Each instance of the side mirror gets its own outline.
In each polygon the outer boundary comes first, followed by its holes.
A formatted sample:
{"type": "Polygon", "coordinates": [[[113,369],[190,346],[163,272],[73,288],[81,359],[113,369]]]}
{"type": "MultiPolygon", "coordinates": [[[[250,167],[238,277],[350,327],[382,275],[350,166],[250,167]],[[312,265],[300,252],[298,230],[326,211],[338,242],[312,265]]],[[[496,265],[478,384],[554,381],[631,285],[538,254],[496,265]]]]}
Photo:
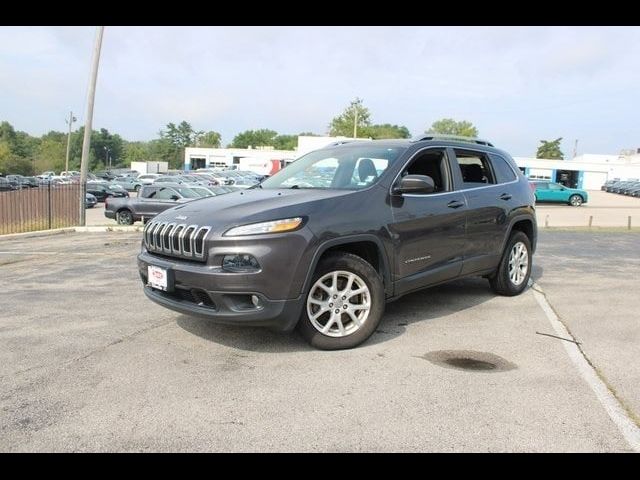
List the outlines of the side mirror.
{"type": "Polygon", "coordinates": [[[407,175],[401,178],[400,183],[394,188],[393,192],[397,194],[411,193],[416,194],[427,194],[435,191],[435,185],[434,181],[430,176],[422,175],[414,175],[407,175]]]}
{"type": "Polygon", "coordinates": [[[175,201],[179,200],[179,197],[176,195],[172,195],[171,198],[171,200],[175,201]]]}

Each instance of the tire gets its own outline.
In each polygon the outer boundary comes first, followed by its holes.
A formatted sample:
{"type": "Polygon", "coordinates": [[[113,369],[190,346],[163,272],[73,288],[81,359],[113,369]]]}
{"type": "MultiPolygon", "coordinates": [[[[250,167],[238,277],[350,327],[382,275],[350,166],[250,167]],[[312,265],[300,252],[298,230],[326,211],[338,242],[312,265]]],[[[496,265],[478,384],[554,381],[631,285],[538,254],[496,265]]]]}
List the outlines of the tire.
{"type": "Polygon", "coordinates": [[[500,295],[507,296],[515,296],[520,294],[526,289],[531,273],[532,261],[531,244],[529,238],[522,231],[514,231],[511,235],[506,245],[501,261],[497,270],[494,275],[489,278],[490,285],[494,292],[500,295]],[[520,269],[521,274],[519,275],[514,271],[510,272],[510,263],[512,259],[512,253],[516,258],[521,258],[522,250],[518,254],[519,246],[523,246],[526,250],[526,272],[522,275],[522,269],[520,269]]]}
{"type": "Polygon", "coordinates": [[[309,289],[305,295],[305,303],[301,317],[297,325],[298,331],[309,344],[316,348],[324,350],[336,350],[353,348],[367,340],[375,331],[383,315],[385,306],[385,293],[381,277],[371,265],[360,257],[348,253],[336,252],[327,256],[320,261],[313,275],[309,289]],[[354,292],[359,290],[364,292],[349,297],[345,292],[347,288],[354,292]],[[328,329],[325,334],[320,330],[328,325],[328,329]],[[313,321],[309,315],[317,315],[313,321]],[[324,288],[319,286],[319,282],[323,284],[324,288]],[[332,288],[337,284],[337,290],[332,288]]]}
{"type": "Polygon", "coordinates": [[[579,195],[575,194],[577,195],[572,195],[569,199],[569,204],[572,206],[578,207],[582,205],[583,201],[583,198],[579,195]]]}
{"type": "Polygon", "coordinates": [[[132,225],[134,222],[133,216],[130,210],[125,209],[118,212],[117,213],[117,223],[121,225],[132,225]]]}

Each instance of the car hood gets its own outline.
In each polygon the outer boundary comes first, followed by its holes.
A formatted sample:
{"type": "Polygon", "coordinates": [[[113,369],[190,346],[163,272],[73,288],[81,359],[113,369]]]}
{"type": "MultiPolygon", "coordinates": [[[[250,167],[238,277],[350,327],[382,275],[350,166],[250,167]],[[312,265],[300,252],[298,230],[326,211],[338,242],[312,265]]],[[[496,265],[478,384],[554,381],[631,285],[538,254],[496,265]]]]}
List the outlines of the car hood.
{"type": "Polygon", "coordinates": [[[345,197],[359,192],[343,190],[296,189],[248,189],[227,194],[199,199],[170,209],[155,217],[153,220],[211,226],[214,234],[221,234],[233,226],[272,220],[311,215],[319,210],[344,209],[345,197]]]}

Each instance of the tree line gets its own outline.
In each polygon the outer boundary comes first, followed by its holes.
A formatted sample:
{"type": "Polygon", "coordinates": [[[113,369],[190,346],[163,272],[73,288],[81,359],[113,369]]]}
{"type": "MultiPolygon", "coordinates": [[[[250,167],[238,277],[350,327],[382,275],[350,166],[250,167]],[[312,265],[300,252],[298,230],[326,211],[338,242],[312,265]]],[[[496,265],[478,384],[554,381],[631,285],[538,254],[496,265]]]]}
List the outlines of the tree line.
{"type": "MultiPolygon", "coordinates": [[[[182,168],[185,147],[221,147],[221,134],[215,131],[196,130],[188,121],[177,123],[169,123],[158,132],[158,138],[148,141],[129,141],[104,128],[92,131],[89,158],[89,170],[95,171],[110,167],[117,168],[128,167],[133,161],[166,161],[172,169],[182,168]]],[[[65,169],[67,142],[67,132],[51,131],[39,137],[17,130],[7,121],[1,121],[0,126],[0,174],[14,173],[32,175],[51,170],[57,172],[65,169]]],[[[357,98],[347,106],[343,112],[332,119],[327,128],[327,133],[332,136],[338,136],[377,139],[395,139],[410,138],[411,134],[405,126],[386,123],[374,124],[371,119],[371,113],[361,98],[357,98]]],[[[282,134],[270,129],[246,130],[237,134],[227,148],[272,147],[279,150],[295,150],[298,135],[318,135],[312,132],[303,132],[297,135],[282,134]]],[[[424,132],[473,137],[478,137],[478,129],[470,122],[446,118],[434,122],[424,132]]],[[[69,149],[69,170],[80,170],[84,126],[71,133],[69,149]]],[[[562,138],[551,141],[542,140],[537,153],[538,158],[564,158],[559,146],[562,138]]]]}

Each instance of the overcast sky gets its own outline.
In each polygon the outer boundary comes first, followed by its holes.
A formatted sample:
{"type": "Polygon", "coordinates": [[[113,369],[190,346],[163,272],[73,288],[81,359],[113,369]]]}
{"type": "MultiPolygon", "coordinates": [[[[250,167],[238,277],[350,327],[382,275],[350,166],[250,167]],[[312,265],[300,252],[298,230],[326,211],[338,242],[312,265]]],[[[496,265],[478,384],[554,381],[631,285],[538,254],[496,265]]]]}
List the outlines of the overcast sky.
{"type": "MultiPolygon", "coordinates": [[[[143,27],[106,27],[97,90],[93,128],[105,127],[129,140],[151,140],[166,123],[187,120],[197,129],[220,131],[225,145],[237,133],[247,129],[270,128],[282,133],[314,132],[324,134],[331,119],[357,97],[363,98],[374,122],[406,125],[414,136],[422,133],[435,120],[446,117],[473,122],[481,135],[515,155],[534,155],[539,140],[564,136],[563,151],[571,157],[574,139],[579,139],[578,153],[617,153],[623,148],[640,148],[640,27],[143,27]]],[[[70,108],[83,123],[95,27],[0,27],[0,120],[8,120],[16,128],[38,136],[50,130],[65,131],[64,119],[70,108]]]]}

